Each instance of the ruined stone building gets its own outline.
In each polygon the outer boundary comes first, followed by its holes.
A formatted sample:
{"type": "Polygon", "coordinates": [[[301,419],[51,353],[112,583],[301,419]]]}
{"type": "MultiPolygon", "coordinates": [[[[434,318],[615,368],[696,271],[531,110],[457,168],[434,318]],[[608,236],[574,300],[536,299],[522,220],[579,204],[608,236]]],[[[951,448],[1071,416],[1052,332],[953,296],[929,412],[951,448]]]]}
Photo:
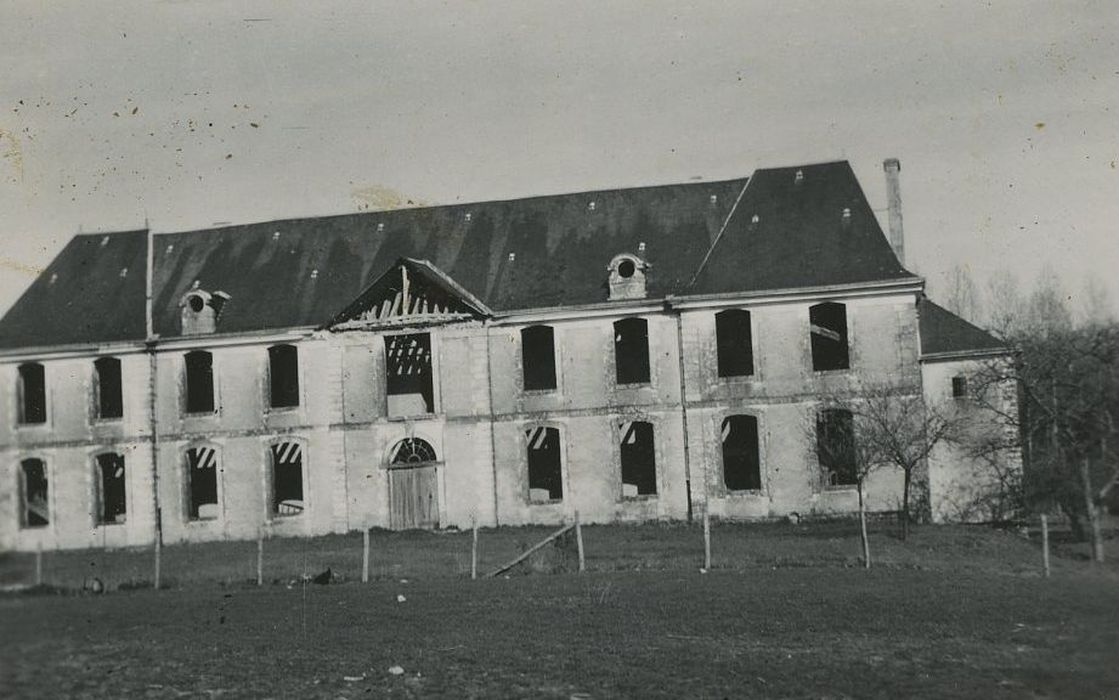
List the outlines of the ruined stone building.
{"type": "MultiPolygon", "coordinates": [[[[340,532],[367,527],[420,528],[561,523],[578,511],[585,522],[679,520],[706,511],[724,519],[843,513],[856,509],[852,465],[839,458],[822,465],[809,425],[820,435],[850,430],[850,416],[820,408],[820,395],[884,383],[950,402],[968,364],[1005,352],[994,339],[923,297],[923,279],[902,267],[899,211],[887,239],[846,161],[756,171],[750,178],[259,223],[176,233],[129,232],[76,235],[0,322],[0,546],[16,549],[94,547],[243,538],[340,532]]],[[[960,455],[942,455],[927,465],[932,513],[952,518],[952,504],[977,482],[960,455]]],[[[868,484],[871,508],[896,509],[901,477],[884,470],[868,484]]],[[[897,161],[886,161],[895,196],[897,161]]]]}

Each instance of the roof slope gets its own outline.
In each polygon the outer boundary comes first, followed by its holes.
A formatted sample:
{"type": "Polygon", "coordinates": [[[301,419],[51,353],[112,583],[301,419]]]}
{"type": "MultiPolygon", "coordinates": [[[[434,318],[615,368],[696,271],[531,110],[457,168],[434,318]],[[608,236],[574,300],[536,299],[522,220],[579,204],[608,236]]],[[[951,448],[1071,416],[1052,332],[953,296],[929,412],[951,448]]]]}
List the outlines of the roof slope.
{"type": "Polygon", "coordinates": [[[918,304],[918,315],[922,355],[945,353],[963,353],[988,350],[1006,350],[1006,345],[990,334],[928,299],[922,296],[918,304]]]}
{"type": "Polygon", "coordinates": [[[916,277],[899,264],[848,162],[842,161],[795,167],[758,170],[752,178],[732,219],[687,294],[707,294],[832,285],[916,277]],[[850,218],[844,217],[844,209],[850,212],[850,218]]]}
{"type": "Polygon", "coordinates": [[[0,348],[66,345],[110,341],[145,339],[145,306],[146,230],[105,234],[86,234],[75,236],[0,321],[0,348]]]}
{"type": "MultiPolygon", "coordinates": [[[[180,299],[193,287],[230,294],[216,326],[219,333],[322,326],[353,302],[374,281],[402,258],[426,260],[495,312],[597,303],[608,300],[606,265],[620,252],[636,253],[651,264],[647,285],[649,299],[675,295],[728,293],[915,278],[897,262],[848,163],[838,162],[757,171],[751,178],[537,197],[525,199],[276,221],[154,236],[153,330],[162,337],[180,336],[180,299]]],[[[143,338],[144,328],[144,232],[113,234],[103,249],[99,235],[76,237],[0,323],[0,348],[143,338]]]]}
{"type": "Polygon", "coordinates": [[[495,311],[593,303],[607,300],[606,269],[612,257],[622,251],[637,252],[644,242],[644,257],[653,265],[648,284],[650,298],[677,292],[690,280],[746,181],[740,180],[627,189],[492,202],[281,221],[156,236],[155,258],[154,330],[164,337],[179,334],[179,300],[197,280],[201,289],[231,294],[217,326],[220,333],[320,325],[330,320],[400,258],[426,259],[495,311]]]}

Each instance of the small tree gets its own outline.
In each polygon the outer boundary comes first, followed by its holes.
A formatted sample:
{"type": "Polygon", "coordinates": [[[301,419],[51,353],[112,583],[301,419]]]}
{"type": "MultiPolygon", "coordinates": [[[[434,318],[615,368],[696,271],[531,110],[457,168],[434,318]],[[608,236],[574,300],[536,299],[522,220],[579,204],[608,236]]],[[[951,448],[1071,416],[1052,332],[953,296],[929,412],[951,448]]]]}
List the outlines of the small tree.
{"type": "MultiPolygon", "coordinates": [[[[899,469],[903,476],[902,502],[899,517],[901,538],[906,539],[913,521],[915,500],[919,495],[914,493],[916,483],[930,453],[941,442],[952,439],[957,429],[956,413],[936,406],[927,406],[922,394],[912,388],[893,385],[865,386],[856,397],[829,397],[827,405],[848,411],[853,417],[856,454],[868,471],[876,467],[888,466],[899,469]]],[[[921,500],[921,512],[928,507],[927,497],[921,500]]]]}
{"type": "Polygon", "coordinates": [[[814,445],[826,485],[854,483],[858,496],[858,511],[864,567],[871,568],[871,559],[866,519],[865,483],[870,474],[882,465],[864,443],[858,439],[853,413],[847,407],[848,401],[828,398],[810,424],[808,440],[814,445]]]}

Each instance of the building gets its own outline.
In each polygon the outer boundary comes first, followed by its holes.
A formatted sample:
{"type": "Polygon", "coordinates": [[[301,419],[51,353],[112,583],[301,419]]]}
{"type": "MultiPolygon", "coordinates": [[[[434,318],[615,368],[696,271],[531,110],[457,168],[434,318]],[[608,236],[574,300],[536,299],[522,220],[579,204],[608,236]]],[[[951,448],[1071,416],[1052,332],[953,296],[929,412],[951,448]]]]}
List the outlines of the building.
{"type": "MultiPolygon", "coordinates": [[[[820,412],[822,393],[858,394],[862,385],[885,384],[941,401],[968,365],[1006,352],[992,338],[923,298],[923,280],[902,267],[897,161],[886,161],[891,190],[891,247],[846,161],[762,170],[742,179],[260,223],[178,233],[125,232],[76,236],[0,322],[0,546],[18,549],[118,546],[255,537],[262,528],[272,535],[313,535],[375,526],[393,528],[559,523],[575,514],[590,522],[684,519],[705,510],[720,518],[757,518],[850,512],[857,507],[849,464],[821,464],[811,430],[844,431],[843,417],[820,412]]],[[[928,481],[933,514],[950,518],[977,478],[963,454],[930,459],[928,481]]],[[[867,484],[872,509],[896,508],[901,477],[884,471],[867,484]]]]}

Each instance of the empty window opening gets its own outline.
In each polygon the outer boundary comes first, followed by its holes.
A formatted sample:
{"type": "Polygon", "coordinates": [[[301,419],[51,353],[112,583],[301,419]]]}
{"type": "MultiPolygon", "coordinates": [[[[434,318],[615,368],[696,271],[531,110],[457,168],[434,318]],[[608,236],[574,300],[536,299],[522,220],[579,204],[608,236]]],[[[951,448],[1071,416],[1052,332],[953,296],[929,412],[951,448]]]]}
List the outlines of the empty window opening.
{"type": "Polygon", "coordinates": [[[856,448],[853,416],[850,411],[843,409],[828,409],[818,413],[816,427],[816,437],[819,462],[824,474],[825,484],[831,486],[855,485],[858,481],[856,458],[856,448]]]}
{"type": "Polygon", "coordinates": [[[560,442],[560,434],[558,429],[550,427],[537,427],[526,430],[529,498],[531,502],[545,502],[562,500],[563,496],[560,442]]]}
{"type": "Polygon", "coordinates": [[[429,333],[388,336],[385,341],[386,355],[386,390],[389,416],[409,416],[434,412],[432,373],[432,356],[429,333]]]}
{"type": "Polygon", "coordinates": [[[963,376],[952,377],[952,394],[953,398],[966,398],[968,391],[967,379],[963,376]]]}
{"type": "Polygon", "coordinates": [[[810,322],[813,369],[818,371],[849,369],[848,329],[845,304],[828,302],[810,306],[810,322]]]}
{"type": "Polygon", "coordinates": [[[731,415],[722,422],[722,445],[724,482],[727,490],[762,490],[761,478],[758,424],[756,417],[747,415],[731,415]]]}
{"type": "Polygon", "coordinates": [[[656,466],[653,425],[647,422],[633,421],[620,424],[621,441],[620,454],[623,498],[647,495],[655,495],[657,491],[656,466]]]}
{"type": "Polygon", "coordinates": [[[299,405],[300,401],[299,369],[298,364],[298,351],[295,346],[285,344],[269,347],[269,362],[270,404],[272,408],[294,407],[299,405]]]}
{"type": "Polygon", "coordinates": [[[303,465],[303,447],[297,442],[284,442],[271,447],[272,465],[272,488],[271,511],[274,516],[283,516],[298,515],[304,511],[303,465]]]}
{"type": "Polygon", "coordinates": [[[48,480],[46,466],[42,459],[30,458],[22,461],[20,467],[20,525],[25,528],[43,527],[49,525],[50,521],[48,480]]]}
{"type": "Polygon", "coordinates": [[[220,511],[218,495],[218,460],[216,450],[211,447],[197,447],[186,451],[188,491],[188,517],[192,520],[211,520],[219,517],[220,511]]]}
{"type": "Polygon", "coordinates": [[[647,320],[639,318],[626,318],[613,323],[616,372],[616,380],[618,384],[650,383],[650,365],[647,320]]]}
{"type": "Polygon", "coordinates": [[[103,419],[121,418],[123,413],[121,362],[117,358],[109,357],[103,357],[95,361],[96,386],[97,398],[97,417],[103,419]]]}
{"type": "Polygon", "coordinates": [[[109,524],[124,523],[126,519],[126,483],[125,460],[124,455],[113,453],[100,454],[96,459],[98,491],[96,516],[98,524],[109,524]]]}
{"type": "Polygon", "coordinates": [[[213,413],[215,408],[214,395],[214,379],[211,353],[204,351],[193,351],[185,354],[186,382],[186,398],[185,407],[187,413],[213,413]]]}
{"type": "Polygon", "coordinates": [[[718,377],[753,376],[754,368],[752,341],[751,317],[749,311],[737,309],[730,309],[715,314],[716,329],[718,377]]]}
{"type": "Polygon", "coordinates": [[[437,461],[437,455],[433,447],[425,440],[418,438],[407,438],[397,443],[390,452],[389,459],[390,465],[418,465],[434,463],[437,461]]]}
{"type": "Polygon", "coordinates": [[[523,379],[525,390],[550,390],[556,388],[556,366],[553,328],[546,326],[532,326],[521,330],[522,349],[523,379]]]}
{"type": "Polygon", "coordinates": [[[18,389],[19,393],[19,423],[24,424],[41,424],[46,422],[46,404],[45,375],[43,365],[34,362],[20,365],[18,369],[19,377],[18,389]]]}

